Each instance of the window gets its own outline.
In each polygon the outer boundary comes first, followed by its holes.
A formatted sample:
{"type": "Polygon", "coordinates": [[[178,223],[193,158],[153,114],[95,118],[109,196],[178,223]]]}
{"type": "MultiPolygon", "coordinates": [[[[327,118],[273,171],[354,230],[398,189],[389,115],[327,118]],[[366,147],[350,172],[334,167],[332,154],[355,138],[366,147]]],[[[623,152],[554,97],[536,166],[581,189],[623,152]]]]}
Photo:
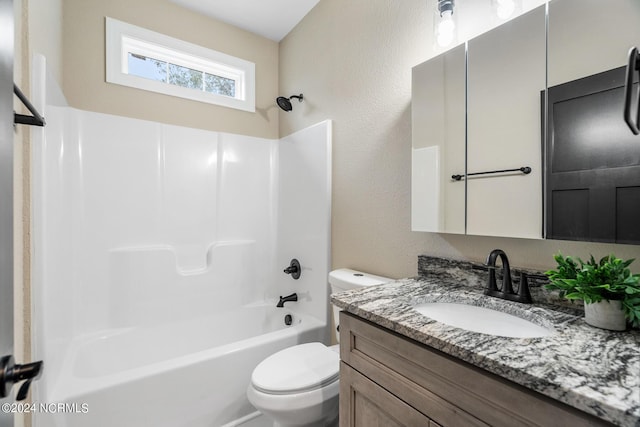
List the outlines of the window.
{"type": "Polygon", "coordinates": [[[255,64],[241,59],[110,18],[106,18],[106,77],[108,82],[160,93],[253,112],[255,111],[255,64]]]}

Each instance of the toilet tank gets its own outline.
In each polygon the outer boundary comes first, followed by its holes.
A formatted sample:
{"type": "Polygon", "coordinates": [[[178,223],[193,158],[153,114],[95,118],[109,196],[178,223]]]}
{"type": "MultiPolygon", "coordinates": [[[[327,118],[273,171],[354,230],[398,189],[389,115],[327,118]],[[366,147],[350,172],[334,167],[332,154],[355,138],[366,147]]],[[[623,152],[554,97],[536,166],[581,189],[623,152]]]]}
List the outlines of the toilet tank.
{"type": "MultiPolygon", "coordinates": [[[[338,269],[330,272],[328,280],[331,288],[331,293],[337,293],[353,289],[356,289],[394,281],[394,279],[375,275],[359,271],[344,268],[342,269],[338,269]]],[[[335,328],[335,332],[334,336],[337,343],[339,340],[339,334],[337,333],[339,324],[339,316],[340,308],[333,306],[333,316],[335,328]]]]}

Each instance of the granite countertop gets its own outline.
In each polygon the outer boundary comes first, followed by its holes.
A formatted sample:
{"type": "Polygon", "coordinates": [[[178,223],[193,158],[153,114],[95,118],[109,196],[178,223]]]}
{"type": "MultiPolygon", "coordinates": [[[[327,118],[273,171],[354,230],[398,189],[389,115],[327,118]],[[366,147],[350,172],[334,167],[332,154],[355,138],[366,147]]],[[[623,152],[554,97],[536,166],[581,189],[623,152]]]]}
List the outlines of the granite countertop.
{"type": "Polygon", "coordinates": [[[610,332],[587,325],[578,307],[552,305],[540,295],[544,293],[536,284],[531,285],[534,304],[521,304],[483,295],[484,281],[479,280],[484,273],[467,271],[458,264],[443,269],[441,264],[426,275],[332,295],[331,302],[346,311],[552,398],[617,425],[626,426],[640,426],[640,331],[610,332]],[[464,302],[505,311],[556,331],[551,336],[540,338],[507,338],[468,331],[439,323],[413,310],[411,306],[425,302],[464,302]]]}

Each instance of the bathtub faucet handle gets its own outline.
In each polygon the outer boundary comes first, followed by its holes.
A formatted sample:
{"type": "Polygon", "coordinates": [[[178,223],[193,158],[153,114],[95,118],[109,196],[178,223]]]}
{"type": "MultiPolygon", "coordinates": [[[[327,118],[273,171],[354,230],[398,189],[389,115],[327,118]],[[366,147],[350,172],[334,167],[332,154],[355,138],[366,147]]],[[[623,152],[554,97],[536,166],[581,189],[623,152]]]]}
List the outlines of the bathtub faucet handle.
{"type": "Polygon", "coordinates": [[[293,293],[289,295],[284,297],[280,296],[279,301],[276,307],[280,308],[284,307],[284,303],[287,302],[293,302],[298,301],[298,298],[297,293],[293,293]]]}
{"type": "Polygon", "coordinates": [[[292,278],[297,280],[300,277],[301,273],[301,267],[299,261],[296,259],[292,259],[289,266],[288,267],[284,269],[284,273],[287,274],[291,274],[292,278]]]}

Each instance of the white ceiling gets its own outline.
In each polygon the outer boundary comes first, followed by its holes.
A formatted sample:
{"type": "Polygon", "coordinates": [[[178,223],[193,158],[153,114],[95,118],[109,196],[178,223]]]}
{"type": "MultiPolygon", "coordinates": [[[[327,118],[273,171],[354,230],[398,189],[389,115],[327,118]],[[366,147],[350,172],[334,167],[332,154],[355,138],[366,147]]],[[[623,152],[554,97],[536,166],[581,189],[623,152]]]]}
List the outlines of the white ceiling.
{"type": "Polygon", "coordinates": [[[320,0],[193,0],[170,0],[179,5],[270,39],[278,42],[288,34],[320,0]]]}

